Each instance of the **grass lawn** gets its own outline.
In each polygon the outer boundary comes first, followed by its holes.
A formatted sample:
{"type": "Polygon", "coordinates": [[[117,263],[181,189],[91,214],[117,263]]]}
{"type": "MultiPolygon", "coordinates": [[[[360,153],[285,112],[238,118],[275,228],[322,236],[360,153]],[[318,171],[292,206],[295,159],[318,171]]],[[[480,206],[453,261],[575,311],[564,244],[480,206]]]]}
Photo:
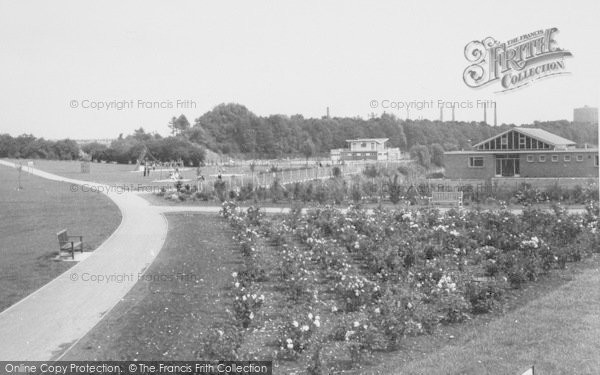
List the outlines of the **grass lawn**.
{"type": "MultiPolygon", "coordinates": [[[[111,185],[119,184],[128,186],[132,184],[137,188],[138,184],[145,186],[151,185],[155,186],[170,185],[173,183],[152,183],[153,180],[168,178],[168,172],[152,172],[150,177],[143,177],[142,172],[134,172],[136,165],[122,164],[114,164],[90,163],[90,173],[81,173],[81,161],[35,160],[34,161],[34,167],[44,171],[66,177],[87,181],[103,183],[111,185]]],[[[195,169],[182,172],[184,178],[195,178],[196,174],[195,169]]],[[[7,159],[16,163],[21,162],[26,166],[28,161],[24,160],[7,159]]]]}
{"type": "Polygon", "coordinates": [[[202,335],[211,327],[229,319],[226,311],[232,300],[227,294],[232,279],[231,274],[239,262],[239,250],[234,242],[228,225],[218,215],[192,214],[168,215],[169,231],[165,246],[142,278],[126,296],[112,311],[61,359],[68,360],[156,360],[160,359],[179,360],[203,359],[201,348],[202,335]]]}
{"type": "Polygon", "coordinates": [[[104,241],[118,226],[121,220],[120,211],[104,194],[71,192],[68,184],[58,183],[23,173],[21,183],[24,189],[17,191],[18,172],[12,168],[0,166],[0,243],[0,312],[45,284],[74,264],[70,262],[58,262],[51,260],[57,253],[58,245],[56,233],[64,228],[72,235],[83,234],[86,250],[94,249],[104,241]]]}
{"type": "Polygon", "coordinates": [[[513,295],[508,312],[499,316],[483,316],[469,323],[445,327],[432,336],[424,336],[408,340],[400,352],[382,356],[379,366],[360,373],[371,374],[483,374],[498,375],[513,374],[518,375],[534,364],[537,374],[597,374],[600,366],[600,259],[597,255],[581,264],[569,264],[568,270],[556,271],[513,295]]]}

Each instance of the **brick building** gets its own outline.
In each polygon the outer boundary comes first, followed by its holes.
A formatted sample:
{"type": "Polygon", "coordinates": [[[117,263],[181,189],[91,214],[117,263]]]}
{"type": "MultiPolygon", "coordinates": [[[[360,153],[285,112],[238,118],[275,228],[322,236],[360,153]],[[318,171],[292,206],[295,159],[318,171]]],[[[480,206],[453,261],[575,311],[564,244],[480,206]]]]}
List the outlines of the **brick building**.
{"type": "Polygon", "coordinates": [[[574,142],[540,129],[516,127],[474,145],[470,151],[452,151],[444,153],[445,177],[452,179],[465,179],[488,180],[499,177],[547,178],[566,177],[598,177],[598,147],[592,147],[578,148],[574,142]]]}

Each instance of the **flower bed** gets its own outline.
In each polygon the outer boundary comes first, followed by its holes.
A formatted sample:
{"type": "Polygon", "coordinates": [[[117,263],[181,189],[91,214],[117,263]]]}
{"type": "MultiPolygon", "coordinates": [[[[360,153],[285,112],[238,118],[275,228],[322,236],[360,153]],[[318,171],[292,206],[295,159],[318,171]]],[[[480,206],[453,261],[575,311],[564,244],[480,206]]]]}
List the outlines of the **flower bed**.
{"type": "Polygon", "coordinates": [[[502,307],[507,290],[517,289],[556,268],[564,268],[568,262],[578,261],[599,249],[598,204],[589,204],[585,215],[569,215],[559,205],[551,212],[529,209],[519,216],[506,211],[453,211],[443,214],[435,210],[402,211],[381,209],[371,213],[354,207],[344,211],[328,206],[303,214],[297,209],[287,215],[269,218],[254,207],[242,212],[234,203],[225,202],[222,212],[235,230],[244,262],[239,271],[233,275],[234,325],[248,337],[268,326],[274,327],[266,344],[274,349],[269,352],[275,361],[299,364],[312,374],[363,364],[375,351],[396,350],[405,337],[431,333],[441,325],[456,324],[502,307]],[[260,311],[276,301],[286,309],[287,314],[280,314],[273,319],[253,319],[260,311]],[[277,286],[275,293],[265,298],[261,290],[270,284],[277,286]],[[262,257],[268,253],[272,259],[266,270],[262,257]]]}

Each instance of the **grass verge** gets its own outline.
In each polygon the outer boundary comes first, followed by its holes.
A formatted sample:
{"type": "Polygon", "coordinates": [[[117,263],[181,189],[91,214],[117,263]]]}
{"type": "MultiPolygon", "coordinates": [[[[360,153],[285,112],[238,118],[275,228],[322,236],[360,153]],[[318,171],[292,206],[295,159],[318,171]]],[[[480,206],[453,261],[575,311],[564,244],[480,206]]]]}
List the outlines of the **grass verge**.
{"type": "Polygon", "coordinates": [[[203,355],[200,343],[204,341],[203,337],[211,327],[228,320],[227,309],[231,299],[226,295],[231,283],[231,274],[239,261],[237,249],[227,225],[217,215],[195,214],[167,215],[169,223],[169,233],[164,247],[143,277],[117,306],[75,346],[64,356],[64,360],[186,360],[201,359],[203,355]]]}
{"type": "Polygon", "coordinates": [[[18,190],[18,172],[11,168],[0,166],[0,232],[0,258],[0,312],[45,284],[74,264],[69,262],[56,262],[51,259],[57,255],[58,245],[56,233],[65,228],[71,235],[79,234],[84,236],[85,250],[89,251],[100,245],[118,226],[121,220],[120,211],[104,194],[95,193],[71,192],[68,184],[50,181],[24,173],[21,177],[22,190],[18,190]]]}

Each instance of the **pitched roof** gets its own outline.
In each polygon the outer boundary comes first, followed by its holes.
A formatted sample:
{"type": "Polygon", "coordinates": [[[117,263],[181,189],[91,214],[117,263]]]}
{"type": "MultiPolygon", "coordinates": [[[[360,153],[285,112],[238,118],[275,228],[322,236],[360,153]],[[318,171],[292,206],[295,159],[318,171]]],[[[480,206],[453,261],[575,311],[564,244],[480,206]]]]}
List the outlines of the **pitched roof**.
{"type": "Polygon", "coordinates": [[[554,146],[558,146],[575,145],[576,143],[572,141],[549,132],[541,129],[535,128],[531,128],[515,127],[508,130],[489,138],[474,145],[473,144],[473,148],[479,147],[478,146],[494,139],[510,132],[515,131],[534,138],[538,140],[554,146]]]}

